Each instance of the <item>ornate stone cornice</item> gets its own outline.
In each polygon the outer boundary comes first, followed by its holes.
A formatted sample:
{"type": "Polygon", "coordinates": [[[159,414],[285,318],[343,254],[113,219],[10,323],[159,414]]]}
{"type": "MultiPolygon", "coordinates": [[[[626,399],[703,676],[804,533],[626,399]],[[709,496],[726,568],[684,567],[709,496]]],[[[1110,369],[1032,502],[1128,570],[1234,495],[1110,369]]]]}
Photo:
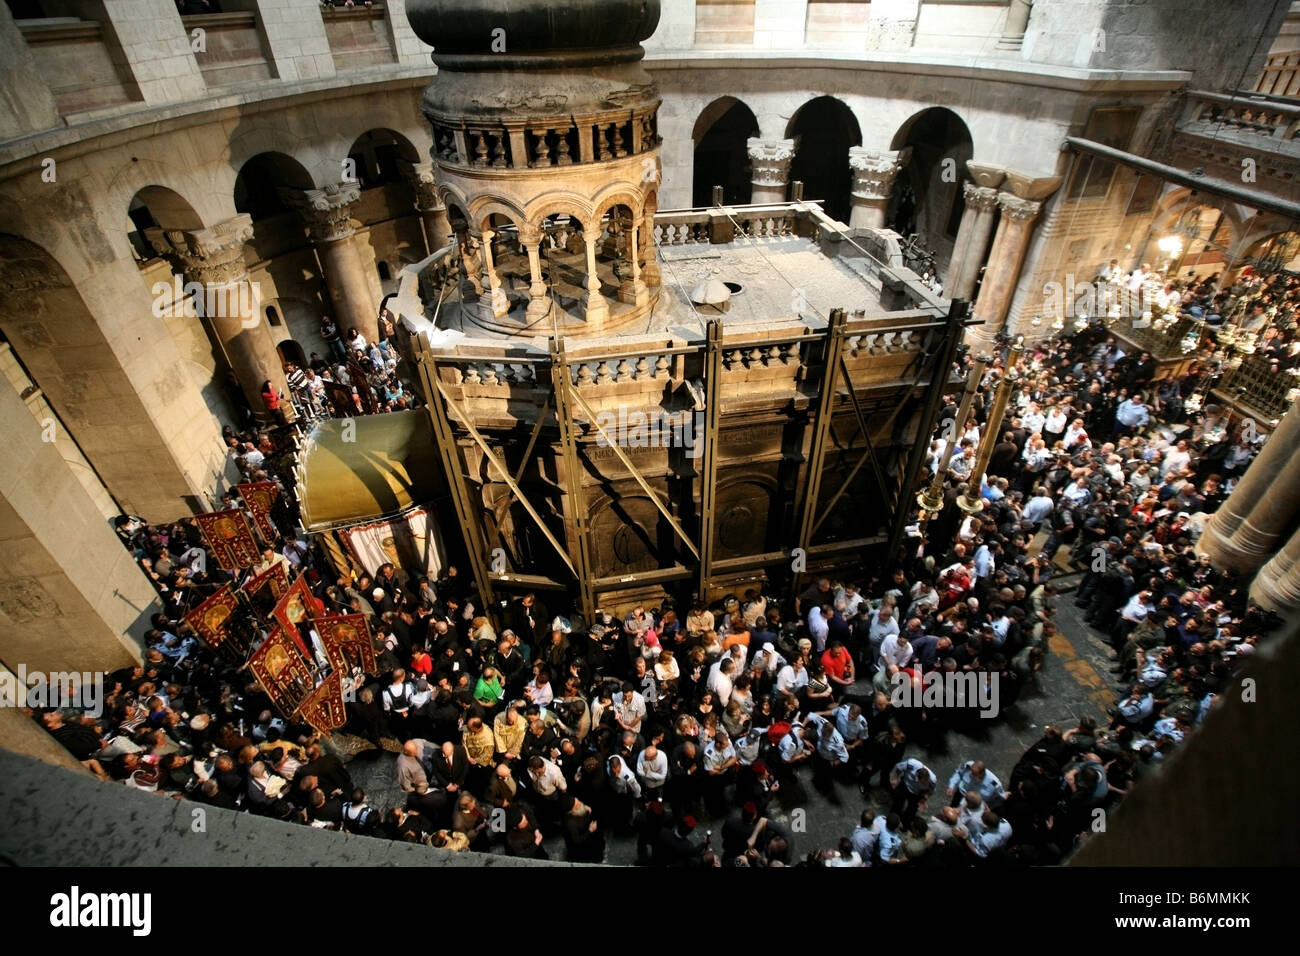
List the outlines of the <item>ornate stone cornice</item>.
{"type": "Polygon", "coordinates": [[[995,188],[977,185],[969,182],[964,184],[963,191],[966,206],[984,212],[995,210],[998,204],[999,191],[995,188]]]}
{"type": "Polygon", "coordinates": [[[244,258],[244,245],[253,237],[253,226],[250,214],[241,214],[209,228],[200,230],[165,230],[159,251],[178,259],[187,277],[207,285],[218,285],[238,282],[247,278],[247,270],[244,258]]]}
{"type": "Polygon", "coordinates": [[[795,144],[793,139],[771,139],[749,138],[747,142],[748,155],[752,165],[751,181],[753,185],[765,187],[782,187],[788,183],[790,165],[795,153],[795,144]]]}
{"type": "Polygon", "coordinates": [[[430,162],[406,164],[404,172],[411,185],[415,195],[414,209],[418,212],[430,212],[446,210],[438,192],[438,185],[434,165],[430,162]]]}
{"type": "Polygon", "coordinates": [[[360,198],[360,184],[343,182],[327,185],[320,189],[302,190],[282,188],[280,192],[285,201],[297,209],[307,226],[311,237],[314,241],[332,241],[350,237],[356,230],[350,214],[360,198]]]}
{"type": "Polygon", "coordinates": [[[897,174],[910,159],[911,147],[896,151],[872,149],[858,146],[849,148],[849,165],[853,172],[853,184],[852,195],[856,198],[868,200],[887,200],[891,194],[897,174]]]}
{"type": "Polygon", "coordinates": [[[998,202],[1001,207],[1003,216],[1017,222],[1026,222],[1033,219],[1041,209],[1042,203],[1021,198],[1002,191],[998,196],[998,202]]]}

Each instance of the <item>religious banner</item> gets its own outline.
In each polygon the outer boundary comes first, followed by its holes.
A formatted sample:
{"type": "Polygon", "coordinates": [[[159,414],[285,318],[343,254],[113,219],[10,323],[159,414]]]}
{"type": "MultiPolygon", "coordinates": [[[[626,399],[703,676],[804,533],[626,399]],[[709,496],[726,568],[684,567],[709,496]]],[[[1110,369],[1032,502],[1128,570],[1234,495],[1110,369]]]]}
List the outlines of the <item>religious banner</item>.
{"type": "Polygon", "coordinates": [[[235,486],[264,541],[272,546],[281,535],[271,518],[271,511],[280,490],[278,483],[268,481],[239,484],[235,486]]]}
{"type": "Polygon", "coordinates": [[[293,639],[280,628],[276,626],[260,647],[249,658],[248,667],[283,716],[291,717],[315,687],[310,656],[303,652],[299,642],[293,639]]]}
{"type": "Polygon", "coordinates": [[[228,584],[223,586],[198,606],[185,615],[184,621],[192,627],[213,650],[219,648],[229,636],[226,627],[229,619],[239,606],[238,597],[228,584]]]}
{"type": "Polygon", "coordinates": [[[240,588],[248,597],[254,606],[263,617],[269,617],[280,599],[287,593],[291,586],[287,569],[284,563],[276,561],[265,571],[252,577],[240,588]]]}
{"type": "Polygon", "coordinates": [[[343,693],[343,675],[336,671],[327,677],[302,701],[296,717],[304,721],[317,731],[323,733],[328,733],[344,725],[347,721],[346,707],[343,693]]]}
{"type": "Polygon", "coordinates": [[[195,515],[194,519],[198,526],[208,547],[212,552],[218,564],[225,570],[234,572],[255,565],[260,559],[260,550],[246,515],[239,509],[195,515]]]}
{"type": "Polygon", "coordinates": [[[323,616],[314,620],[313,625],[320,636],[328,658],[335,669],[350,672],[354,668],[360,668],[363,673],[374,675],[377,671],[374,645],[365,616],[360,614],[323,616]]]}
{"type": "Polygon", "coordinates": [[[312,655],[302,639],[300,626],[304,624],[310,625],[312,618],[323,615],[325,607],[311,593],[304,578],[300,576],[278,602],[272,612],[275,621],[290,635],[301,650],[304,657],[311,661],[312,655]]]}

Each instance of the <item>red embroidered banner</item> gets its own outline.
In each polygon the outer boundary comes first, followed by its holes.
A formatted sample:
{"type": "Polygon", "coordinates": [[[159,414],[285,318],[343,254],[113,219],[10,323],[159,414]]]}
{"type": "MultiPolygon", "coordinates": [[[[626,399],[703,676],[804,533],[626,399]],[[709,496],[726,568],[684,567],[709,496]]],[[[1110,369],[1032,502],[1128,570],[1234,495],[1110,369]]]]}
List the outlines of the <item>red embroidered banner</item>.
{"type": "Polygon", "coordinates": [[[293,582],[288,590],[276,604],[272,614],[276,622],[292,637],[308,660],[312,660],[312,655],[302,640],[299,625],[310,622],[312,618],[323,616],[325,606],[312,595],[304,577],[300,576],[293,582]]]}
{"type": "Polygon", "coordinates": [[[364,673],[373,675],[377,671],[375,653],[368,624],[363,614],[323,616],[314,620],[313,625],[320,635],[328,658],[336,670],[350,670],[358,666],[364,673]]]}
{"type": "Polygon", "coordinates": [[[274,482],[256,482],[239,484],[235,486],[264,541],[273,545],[281,536],[270,517],[272,507],[279,493],[279,486],[274,482]]]}
{"type": "Polygon", "coordinates": [[[184,617],[184,621],[194,629],[214,651],[221,646],[229,636],[226,630],[227,621],[239,606],[238,597],[228,584],[223,586],[184,617]]]}
{"type": "Polygon", "coordinates": [[[329,676],[304,699],[295,717],[304,721],[319,732],[328,733],[344,725],[347,720],[346,707],[343,695],[342,683],[343,675],[336,671],[329,676]]]}
{"type": "Polygon", "coordinates": [[[315,688],[310,656],[304,653],[299,642],[293,639],[277,626],[248,661],[249,668],[282,715],[291,717],[315,688]]]}
{"type": "Polygon", "coordinates": [[[269,617],[279,601],[290,589],[289,575],[285,563],[277,561],[265,571],[250,578],[241,588],[254,606],[263,617],[269,617]]]}
{"type": "Polygon", "coordinates": [[[198,525],[206,543],[220,566],[227,571],[235,571],[253,566],[260,559],[260,551],[246,515],[241,510],[229,510],[197,515],[194,519],[198,525]]]}

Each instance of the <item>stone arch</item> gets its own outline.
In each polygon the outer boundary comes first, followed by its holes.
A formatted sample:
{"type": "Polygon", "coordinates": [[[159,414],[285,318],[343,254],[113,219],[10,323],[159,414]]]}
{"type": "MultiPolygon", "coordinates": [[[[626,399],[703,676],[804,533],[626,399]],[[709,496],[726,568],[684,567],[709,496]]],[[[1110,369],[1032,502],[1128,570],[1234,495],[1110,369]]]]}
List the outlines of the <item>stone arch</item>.
{"type": "Polygon", "coordinates": [[[614,206],[621,205],[628,207],[633,212],[634,216],[640,216],[644,213],[645,203],[644,197],[637,193],[627,191],[625,187],[619,184],[614,184],[602,198],[598,197],[592,217],[593,222],[599,222],[603,220],[605,214],[614,206]]]}
{"type": "Polygon", "coordinates": [[[1217,271],[1230,268],[1234,251],[1240,253],[1239,242],[1246,227],[1235,204],[1198,192],[1188,187],[1180,187],[1169,192],[1160,199],[1148,233],[1148,242],[1142,253],[1142,261],[1150,261],[1160,255],[1157,243],[1168,235],[1179,235],[1184,244],[1180,260],[1180,272],[1189,267],[1204,274],[1214,271],[1213,261],[1222,262],[1217,271]],[[1199,222],[1199,238],[1187,234],[1188,228],[1199,222]]]}
{"type": "Polygon", "coordinates": [[[237,212],[250,214],[255,221],[272,218],[290,211],[278,192],[279,188],[309,189],[316,188],[312,178],[302,163],[290,156],[280,152],[263,152],[252,156],[240,166],[233,190],[234,201],[237,212]]]}
{"type": "Polygon", "coordinates": [[[692,205],[698,207],[711,205],[713,185],[723,185],[725,202],[730,205],[750,203],[752,194],[747,142],[749,138],[761,135],[759,122],[753,111],[746,103],[732,96],[724,96],[710,102],[698,116],[692,132],[693,168],[692,205]]]}
{"type": "Polygon", "coordinates": [[[386,185],[409,185],[402,165],[420,163],[420,152],[403,133],[386,127],[375,127],[364,132],[355,138],[348,148],[346,159],[354,161],[356,178],[363,191],[386,185]]]}
{"type": "Polygon", "coordinates": [[[923,246],[935,253],[941,272],[949,259],[964,208],[963,186],[966,164],[973,156],[973,141],[968,124],[955,112],[944,107],[930,107],[913,114],[899,127],[891,142],[891,150],[911,149],[910,159],[897,177],[886,217],[887,224],[902,235],[919,234],[923,246]]]}
{"type": "Polygon", "coordinates": [[[822,200],[827,215],[846,223],[850,216],[852,177],[848,161],[848,152],[851,147],[862,145],[861,129],[851,108],[840,98],[823,94],[806,102],[790,118],[786,128],[786,138],[796,140],[796,152],[791,164],[789,180],[804,183],[804,199],[822,200]]]}
{"type": "Polygon", "coordinates": [[[126,210],[127,236],[139,260],[154,259],[158,254],[151,244],[147,234],[149,230],[198,230],[204,228],[205,224],[190,202],[168,186],[150,185],[137,190],[128,202],[126,210]]]}
{"type": "Polygon", "coordinates": [[[489,227],[489,221],[493,215],[503,216],[519,227],[528,222],[529,218],[524,211],[509,200],[502,197],[489,195],[481,195],[471,200],[469,207],[471,211],[468,221],[477,232],[489,227]]]}
{"type": "Polygon", "coordinates": [[[543,193],[526,207],[527,221],[538,226],[549,216],[556,214],[569,215],[583,229],[591,228],[594,220],[593,210],[590,201],[575,194],[560,192],[543,193]]]}

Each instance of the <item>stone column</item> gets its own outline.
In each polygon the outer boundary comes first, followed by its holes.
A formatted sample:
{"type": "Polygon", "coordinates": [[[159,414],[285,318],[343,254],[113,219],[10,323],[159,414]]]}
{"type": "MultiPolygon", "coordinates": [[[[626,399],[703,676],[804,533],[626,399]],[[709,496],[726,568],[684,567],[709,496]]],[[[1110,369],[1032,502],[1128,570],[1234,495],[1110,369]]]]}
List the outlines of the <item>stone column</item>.
{"type": "Polygon", "coordinates": [[[1020,198],[1008,193],[999,193],[997,201],[1002,211],[985,275],[973,312],[974,318],[983,320],[983,325],[972,327],[968,332],[968,340],[972,347],[982,351],[988,349],[1005,321],[1033,229],[1033,221],[1041,209],[1043,203],[1020,198]]]}
{"type": "Polygon", "coordinates": [[[997,42],[996,49],[1002,51],[1017,52],[1021,50],[1031,11],[1032,0],[1010,0],[1009,6],[1001,38],[997,42]]]}
{"type": "Polygon", "coordinates": [[[1251,584],[1249,591],[1250,600],[1266,610],[1284,614],[1300,609],[1300,529],[1287,542],[1283,549],[1278,552],[1261,568],[1251,584]]]}
{"type": "Polygon", "coordinates": [[[849,149],[848,162],[853,173],[852,200],[852,211],[849,225],[854,228],[880,229],[885,227],[887,209],[897,175],[910,159],[911,147],[896,151],[880,150],[857,146],[849,149]]]}
{"type": "Polygon", "coordinates": [[[1285,414],[1226,501],[1211,517],[1197,545],[1198,550],[1208,553],[1216,566],[1243,571],[1258,569],[1300,506],[1300,458],[1294,452],[1300,444],[1300,415],[1294,408],[1285,414]]]}
{"type": "Polygon", "coordinates": [[[485,229],[481,232],[482,278],[483,294],[485,298],[479,298],[482,305],[486,299],[486,308],[491,310],[491,317],[499,318],[509,313],[509,300],[503,288],[493,260],[492,241],[496,234],[493,230],[485,229]]]}
{"type": "Polygon", "coordinates": [[[595,229],[586,229],[583,236],[586,248],[587,272],[585,284],[587,292],[582,298],[585,311],[584,319],[587,323],[598,324],[607,319],[609,312],[608,302],[600,292],[601,285],[597,271],[596,256],[596,246],[599,236],[595,229]]]}
{"type": "Polygon", "coordinates": [[[378,341],[378,303],[373,300],[362,256],[357,244],[360,240],[351,214],[360,198],[359,184],[344,182],[306,191],[286,190],[281,194],[300,211],[316,249],[336,319],[341,331],[356,327],[369,343],[378,341]]]}
{"type": "Polygon", "coordinates": [[[519,238],[527,253],[530,271],[529,301],[526,314],[528,321],[537,320],[549,314],[552,304],[542,272],[540,257],[540,246],[542,239],[542,233],[538,227],[531,225],[520,226],[519,238]]]}
{"type": "Polygon", "coordinates": [[[454,240],[445,206],[437,192],[437,183],[432,162],[410,164],[407,170],[408,177],[415,194],[414,208],[420,215],[426,242],[426,253],[431,255],[454,240]]]}
{"type": "Polygon", "coordinates": [[[618,292],[619,301],[639,306],[645,305],[649,298],[648,288],[642,277],[638,251],[638,237],[643,221],[637,218],[632,224],[626,235],[628,245],[627,256],[631,272],[630,276],[621,282],[618,292]]]}
{"type": "Polygon", "coordinates": [[[984,264],[998,211],[998,191],[995,186],[966,183],[963,188],[965,205],[948,272],[945,294],[950,298],[969,299],[973,293],[980,268],[984,264]]]}
{"type": "Polygon", "coordinates": [[[752,186],[751,203],[785,203],[791,161],[796,153],[793,139],[771,139],[749,138],[747,142],[748,154],[752,168],[751,182],[752,186]]]}
{"type": "Polygon", "coordinates": [[[648,206],[643,210],[642,223],[642,234],[643,238],[642,251],[644,262],[642,269],[642,277],[648,286],[660,286],[662,282],[661,271],[658,263],[657,252],[657,246],[654,230],[654,220],[657,209],[652,206],[648,206]]]}
{"type": "Polygon", "coordinates": [[[244,258],[244,245],[253,235],[252,219],[248,214],[242,214],[208,229],[164,232],[173,255],[181,262],[187,280],[201,285],[194,297],[199,314],[215,336],[242,389],[249,406],[260,419],[266,416],[261,394],[264,382],[269,380],[285,397],[288,414],[292,417],[288,388],[278,353],[268,327],[262,317],[262,308],[256,284],[250,282],[244,258]]]}

